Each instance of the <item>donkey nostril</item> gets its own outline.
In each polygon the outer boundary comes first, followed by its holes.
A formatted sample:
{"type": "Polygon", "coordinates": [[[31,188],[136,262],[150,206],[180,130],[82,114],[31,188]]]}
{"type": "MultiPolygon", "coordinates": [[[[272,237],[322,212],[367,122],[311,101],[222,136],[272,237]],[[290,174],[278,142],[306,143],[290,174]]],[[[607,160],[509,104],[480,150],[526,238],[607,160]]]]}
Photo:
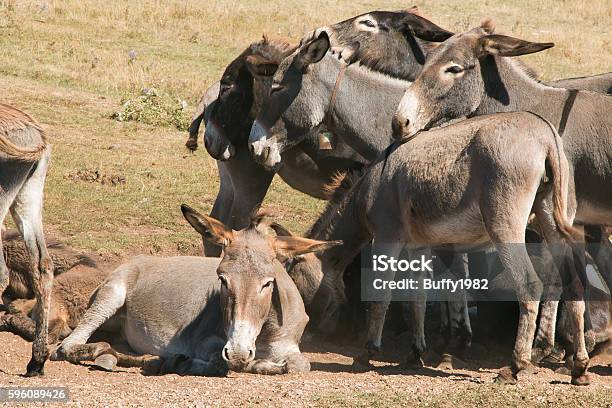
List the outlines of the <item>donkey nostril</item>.
{"type": "Polygon", "coordinates": [[[410,119],[406,119],[404,126],[407,127],[410,125],[410,119]]]}
{"type": "Polygon", "coordinates": [[[254,359],[255,355],[255,353],[253,349],[249,349],[249,358],[250,360],[254,359]]]}
{"type": "Polygon", "coordinates": [[[228,347],[224,347],[222,351],[222,356],[225,361],[229,361],[228,347]]]}

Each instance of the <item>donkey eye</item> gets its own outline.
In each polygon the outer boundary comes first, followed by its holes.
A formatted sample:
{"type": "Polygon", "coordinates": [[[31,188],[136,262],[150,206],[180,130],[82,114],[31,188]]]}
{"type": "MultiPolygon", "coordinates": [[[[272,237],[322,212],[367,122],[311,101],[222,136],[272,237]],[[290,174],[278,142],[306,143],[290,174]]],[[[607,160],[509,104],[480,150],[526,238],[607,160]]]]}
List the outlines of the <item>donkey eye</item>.
{"type": "Polygon", "coordinates": [[[360,23],[370,28],[372,28],[376,27],[375,23],[370,20],[363,20],[365,21],[361,21],[360,23]]]}
{"type": "Polygon", "coordinates": [[[464,70],[461,66],[457,65],[453,65],[449,67],[446,70],[447,73],[458,74],[464,71],[464,70]]]}

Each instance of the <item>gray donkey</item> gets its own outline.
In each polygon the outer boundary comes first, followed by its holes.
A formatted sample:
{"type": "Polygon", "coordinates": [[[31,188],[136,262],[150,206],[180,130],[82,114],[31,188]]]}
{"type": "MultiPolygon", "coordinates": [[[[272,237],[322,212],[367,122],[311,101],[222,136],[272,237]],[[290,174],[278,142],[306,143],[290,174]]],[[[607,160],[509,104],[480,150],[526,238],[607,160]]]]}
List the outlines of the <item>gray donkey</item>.
{"type": "MultiPolygon", "coordinates": [[[[570,163],[570,208],[575,209],[575,219],[579,224],[612,225],[612,138],[612,100],[609,96],[571,89],[559,89],[548,86],[533,79],[520,63],[508,57],[533,53],[552,47],[553,43],[534,43],[502,35],[493,34],[494,29],[489,20],[482,25],[465,33],[456,34],[437,49],[425,65],[421,74],[404,95],[394,118],[399,137],[409,136],[440,123],[461,117],[519,110],[531,111],[547,119],[556,127],[563,138],[565,152],[570,163]]],[[[545,356],[552,350],[554,342],[554,330],[549,330],[547,335],[538,336],[538,356],[545,356]]],[[[605,74],[599,77],[595,89],[604,90],[611,76],[605,74]]],[[[548,315],[555,316],[558,302],[548,302],[546,306],[548,315]]],[[[610,272],[601,267],[606,279],[610,283],[610,272]]],[[[576,79],[564,84],[568,86],[576,86],[576,79]]]]}
{"type": "MultiPolygon", "coordinates": [[[[44,374],[44,366],[47,356],[47,340],[49,305],[53,280],[53,263],[47,251],[43,230],[42,216],[43,198],[43,191],[51,150],[41,126],[29,115],[8,105],[0,104],[0,227],[9,210],[21,235],[24,239],[29,257],[29,276],[36,301],[36,312],[38,316],[32,348],[32,356],[27,366],[26,376],[35,376],[44,374]]],[[[6,265],[0,236],[0,294],[9,285],[9,271],[6,265]]]]}
{"type": "MultiPolygon", "coordinates": [[[[61,344],[51,358],[74,362],[90,360],[103,369],[112,370],[117,362],[137,364],[138,358],[129,358],[116,352],[106,343],[85,344],[91,334],[103,324],[120,332],[133,350],[139,353],[163,357],[160,371],[194,375],[222,375],[229,369],[254,373],[271,374],[309,371],[310,363],[300,352],[299,342],[308,320],[298,289],[277,258],[295,256],[326,249],[341,243],[319,241],[290,236],[274,236],[268,232],[270,224],[261,217],[256,217],[248,228],[236,232],[218,221],[183,205],[182,210],[186,219],[203,237],[224,247],[223,258],[182,257],[160,258],[140,256],[116,269],[93,296],[91,304],[78,326],[61,344]]],[[[150,356],[144,356],[140,362],[151,366],[150,356]]]]}
{"type": "MultiPolygon", "coordinates": [[[[263,200],[271,183],[275,173],[264,168],[253,160],[248,149],[248,135],[255,116],[259,111],[260,104],[268,93],[272,75],[278,65],[295,47],[284,41],[265,38],[253,43],[227,66],[220,81],[207,90],[201,101],[199,109],[192,122],[187,146],[194,151],[197,147],[198,130],[202,121],[206,122],[205,145],[210,155],[217,160],[220,178],[220,188],[210,215],[239,230],[248,224],[251,214],[255,212],[263,200]]],[[[279,176],[294,189],[321,199],[326,199],[325,187],[336,173],[364,163],[364,159],[341,142],[325,140],[329,146],[321,145],[319,129],[314,129],[306,140],[283,154],[285,165],[277,171],[279,176]]],[[[205,255],[210,256],[219,256],[220,248],[205,242],[205,255]]]]}
{"type": "MultiPolygon", "coordinates": [[[[500,372],[499,381],[516,382],[517,373],[529,365],[542,284],[534,270],[524,246],[525,230],[533,207],[549,242],[559,242],[564,238],[571,238],[572,220],[567,216],[568,206],[567,200],[568,164],[562,149],[562,142],[551,124],[532,113],[516,112],[475,118],[423,134],[381,156],[355,185],[342,207],[342,222],[353,238],[337,249],[345,259],[358,253],[364,245],[374,239],[373,253],[384,253],[397,258],[404,245],[415,247],[444,245],[450,235],[456,244],[464,246],[477,246],[493,242],[500,254],[501,262],[516,286],[521,312],[512,365],[500,372]],[[529,145],[529,154],[525,154],[524,144],[529,145]],[[550,204],[553,213],[545,212],[550,204]]],[[[576,353],[572,383],[585,385],[589,380],[585,373],[588,362],[583,333],[584,302],[567,301],[576,330],[573,334],[576,353]]],[[[358,363],[367,364],[380,348],[382,329],[391,293],[385,292],[385,301],[373,302],[367,334],[368,340],[366,353],[356,359],[358,363]]],[[[338,261],[322,264],[326,286],[339,286],[344,265],[338,261]]],[[[417,338],[412,351],[418,357],[424,347],[424,338],[417,338]]]]}

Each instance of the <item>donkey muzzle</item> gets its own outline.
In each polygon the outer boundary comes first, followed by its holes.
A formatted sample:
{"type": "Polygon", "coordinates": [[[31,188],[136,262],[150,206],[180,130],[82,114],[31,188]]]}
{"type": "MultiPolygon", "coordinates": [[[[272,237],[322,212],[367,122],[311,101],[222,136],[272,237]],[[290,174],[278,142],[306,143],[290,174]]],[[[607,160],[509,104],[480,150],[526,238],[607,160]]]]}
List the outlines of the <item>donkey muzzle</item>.
{"type": "Polygon", "coordinates": [[[270,137],[267,130],[257,121],[255,121],[252,126],[249,139],[249,146],[251,154],[255,161],[261,164],[269,170],[278,170],[281,163],[281,153],[279,145],[274,138],[270,137]]]}
{"type": "Polygon", "coordinates": [[[244,369],[250,362],[254,360],[255,356],[255,350],[253,346],[243,347],[238,348],[232,347],[229,343],[224,346],[222,353],[222,358],[227,362],[230,369],[234,371],[240,371],[244,369]]]}
{"type": "Polygon", "coordinates": [[[217,160],[222,161],[228,160],[234,156],[236,152],[235,146],[223,135],[218,126],[213,121],[209,121],[206,127],[204,137],[205,145],[206,149],[210,156],[217,160]]]}

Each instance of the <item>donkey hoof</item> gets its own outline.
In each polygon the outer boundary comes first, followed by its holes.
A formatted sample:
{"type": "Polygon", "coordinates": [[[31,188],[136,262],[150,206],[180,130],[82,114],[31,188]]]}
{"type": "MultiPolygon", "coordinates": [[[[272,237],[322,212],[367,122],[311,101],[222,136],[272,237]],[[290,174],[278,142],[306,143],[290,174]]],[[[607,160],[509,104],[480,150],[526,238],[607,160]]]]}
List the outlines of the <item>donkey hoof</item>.
{"type": "Polygon", "coordinates": [[[511,368],[512,367],[503,367],[499,372],[498,376],[495,378],[495,382],[499,384],[511,385],[515,385],[517,383],[517,379],[516,375],[511,368]]]}
{"type": "Polygon", "coordinates": [[[536,365],[541,363],[544,359],[550,355],[552,351],[552,347],[534,347],[532,350],[531,358],[531,362],[536,365]]]}
{"type": "Polygon", "coordinates": [[[49,359],[52,361],[62,361],[67,360],[65,349],[60,345],[59,347],[58,347],[50,354],[49,359]]]}
{"type": "Polygon", "coordinates": [[[369,356],[368,353],[364,353],[354,358],[354,360],[352,366],[354,370],[359,371],[367,371],[371,370],[372,366],[369,360],[369,356]]]}
{"type": "Polygon", "coordinates": [[[589,376],[585,374],[577,377],[572,377],[571,382],[572,385],[581,386],[586,386],[590,384],[589,376]]]}
{"type": "Polygon", "coordinates": [[[451,370],[455,368],[455,360],[453,356],[447,353],[443,353],[445,354],[442,354],[442,361],[435,367],[439,370],[451,370]]]}
{"type": "Polygon", "coordinates": [[[560,367],[555,370],[556,375],[557,374],[570,376],[571,374],[571,370],[564,366],[560,367]]]}
{"type": "Polygon", "coordinates": [[[401,368],[411,370],[416,370],[420,369],[424,367],[423,360],[422,362],[421,358],[408,357],[401,366],[401,368]]]}
{"type": "Polygon", "coordinates": [[[43,376],[44,374],[44,362],[41,363],[34,360],[30,360],[30,362],[28,363],[25,375],[27,377],[32,377],[43,376]]]}
{"type": "Polygon", "coordinates": [[[108,354],[104,354],[99,356],[94,360],[93,367],[94,369],[98,369],[104,371],[110,372],[114,371],[117,363],[117,359],[114,355],[108,354]]]}

